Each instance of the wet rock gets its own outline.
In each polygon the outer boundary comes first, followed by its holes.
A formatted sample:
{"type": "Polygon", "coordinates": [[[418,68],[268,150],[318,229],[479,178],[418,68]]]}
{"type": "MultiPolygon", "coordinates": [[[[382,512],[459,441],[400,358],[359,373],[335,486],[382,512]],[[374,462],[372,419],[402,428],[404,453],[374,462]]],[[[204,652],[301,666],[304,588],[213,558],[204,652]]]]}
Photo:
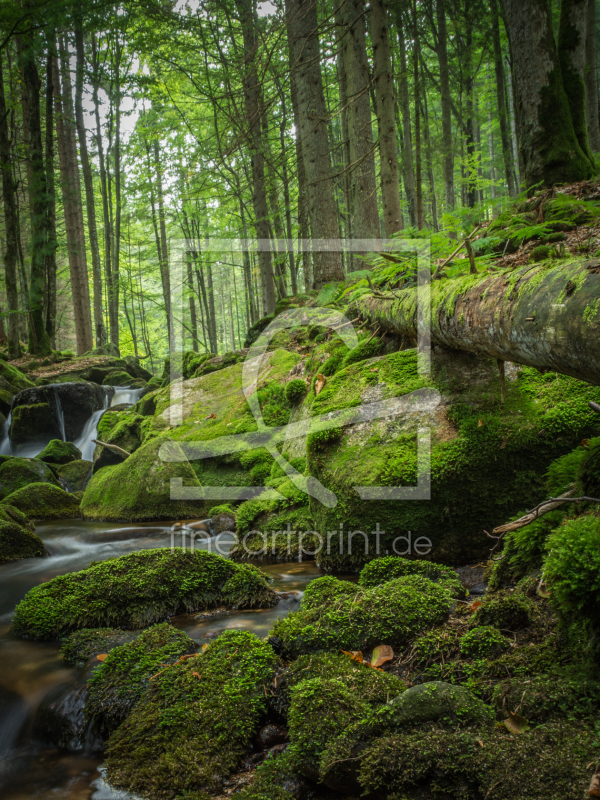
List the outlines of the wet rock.
{"type": "Polygon", "coordinates": [[[10,412],[12,404],[13,397],[13,393],[5,390],[0,387],[0,411],[6,418],[10,412]]]}
{"type": "Polygon", "coordinates": [[[265,750],[269,749],[277,745],[281,745],[287,742],[289,738],[287,729],[280,725],[270,723],[262,727],[256,736],[256,744],[260,749],[265,750]]]}
{"type": "Polygon", "coordinates": [[[2,724],[0,727],[0,758],[10,751],[17,741],[20,731],[27,717],[27,705],[23,699],[19,695],[0,686],[0,717],[2,724]]]}
{"type": "Polygon", "coordinates": [[[51,406],[47,403],[31,403],[19,405],[12,412],[9,434],[11,444],[17,454],[26,445],[35,445],[40,446],[53,439],[61,438],[61,427],[51,406]]]}
{"type": "Polygon", "coordinates": [[[71,442],[64,442],[59,439],[52,439],[40,454],[35,457],[48,464],[59,465],[64,465],[81,459],[81,451],[71,442]]]}
{"type": "Polygon", "coordinates": [[[56,472],[58,479],[65,490],[69,492],[84,491],[91,476],[93,465],[91,461],[79,459],[69,463],[59,466],[56,472]]]}
{"type": "MultiPolygon", "coordinates": [[[[0,564],[34,557],[43,557],[48,554],[42,540],[32,531],[9,518],[0,519],[0,564]]],[[[0,505],[0,515],[3,509],[0,505]]]]}
{"type": "MultiPolygon", "coordinates": [[[[33,386],[33,384],[19,369],[12,365],[0,359],[0,375],[9,385],[11,389],[18,390],[27,388],[33,386]]],[[[9,388],[3,386],[1,388],[9,388]]]]}
{"type": "Polygon", "coordinates": [[[436,720],[449,721],[474,722],[483,724],[492,720],[494,716],[493,710],[462,686],[457,686],[441,681],[433,681],[414,686],[392,700],[390,704],[393,710],[393,722],[398,725],[417,723],[436,720]]]}
{"type": "Polygon", "coordinates": [[[34,736],[48,743],[73,752],[80,752],[84,750],[84,746],[88,743],[88,750],[95,751],[101,749],[101,740],[92,733],[92,725],[85,715],[84,710],[89,693],[87,686],[75,686],[71,684],[64,684],[54,688],[44,699],[38,710],[34,724],[34,736]]]}
{"type": "Polygon", "coordinates": [[[4,500],[7,496],[20,489],[33,483],[46,483],[58,487],[59,483],[52,470],[46,463],[37,459],[29,459],[17,457],[9,457],[0,464],[0,500],[4,500]]]}
{"type": "Polygon", "coordinates": [[[213,535],[217,535],[224,531],[230,531],[235,532],[236,528],[235,517],[229,514],[221,513],[211,518],[211,524],[213,535]]]}

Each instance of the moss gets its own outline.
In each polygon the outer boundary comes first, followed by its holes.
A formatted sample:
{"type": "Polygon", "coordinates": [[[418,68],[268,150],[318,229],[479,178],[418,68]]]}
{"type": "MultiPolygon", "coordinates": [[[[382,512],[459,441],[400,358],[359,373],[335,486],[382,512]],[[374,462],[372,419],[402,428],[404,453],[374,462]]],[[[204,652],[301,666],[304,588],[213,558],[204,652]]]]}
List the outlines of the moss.
{"type": "Polygon", "coordinates": [[[31,459],[12,457],[0,463],[0,501],[14,492],[31,484],[45,483],[58,487],[59,484],[51,468],[43,462],[37,459],[31,459]]]}
{"type": "Polygon", "coordinates": [[[395,726],[413,725],[434,720],[444,724],[469,723],[488,724],[493,721],[494,711],[463,686],[457,686],[444,681],[428,681],[413,686],[390,702],[391,720],[395,726]]]}
{"type": "Polygon", "coordinates": [[[205,516],[206,506],[204,501],[172,499],[171,483],[179,480],[184,487],[198,488],[200,484],[188,461],[175,443],[168,445],[175,454],[179,453],[182,461],[170,462],[160,460],[159,449],[167,440],[167,435],[148,441],[120,464],[103,468],[96,472],[87,486],[81,506],[84,518],[126,521],[161,519],[181,519],[205,516]]]}
{"type": "Polygon", "coordinates": [[[235,512],[231,504],[220,504],[222,505],[213,506],[208,512],[208,518],[211,518],[220,514],[227,514],[235,516],[235,512]]]}
{"type": "MultiPolygon", "coordinates": [[[[165,548],[135,552],[95,564],[82,571],[59,576],[30,590],[18,606],[13,622],[13,630],[19,636],[45,640],[55,639],[70,631],[85,628],[107,626],[138,629],[175,614],[214,607],[223,602],[222,591],[227,582],[241,567],[222,557],[205,551],[186,552],[179,548],[165,548]]],[[[268,589],[266,577],[259,586],[253,576],[253,585],[257,591],[255,606],[273,604],[274,593],[268,589]]]]}
{"type": "Polygon", "coordinates": [[[4,361],[0,360],[0,375],[12,386],[19,390],[33,387],[33,382],[28,379],[19,369],[14,366],[9,364],[4,361]]]}
{"type": "Polygon", "coordinates": [[[472,618],[471,627],[490,626],[503,630],[516,631],[529,626],[532,622],[534,611],[533,602],[525,596],[517,593],[499,592],[494,595],[485,597],[472,618]]]}
{"type": "Polygon", "coordinates": [[[4,519],[0,519],[0,564],[20,560],[25,558],[42,557],[47,555],[46,549],[42,540],[35,533],[11,520],[4,519]]]}
{"type": "Polygon", "coordinates": [[[118,386],[116,387],[128,386],[132,383],[133,379],[129,373],[123,370],[115,370],[107,375],[103,380],[102,385],[107,386],[118,386]]]}
{"type": "Polygon", "coordinates": [[[56,471],[57,477],[66,490],[70,492],[79,491],[84,491],[91,476],[92,468],[92,462],[80,459],[60,466],[56,471]]]}
{"type": "Polygon", "coordinates": [[[551,248],[546,245],[540,245],[532,250],[531,255],[531,260],[534,262],[540,262],[550,258],[551,252],[551,248]]]}
{"type": "Polygon", "coordinates": [[[395,648],[404,646],[419,633],[442,623],[448,617],[451,601],[449,591],[418,574],[390,581],[373,589],[363,589],[354,596],[343,594],[334,598],[331,603],[298,611],[277,622],[271,634],[278,639],[284,652],[292,657],[303,653],[326,650],[368,650],[382,644],[388,644],[395,648]]]}
{"type": "Polygon", "coordinates": [[[286,399],[291,406],[297,403],[305,396],[307,389],[305,381],[299,378],[295,378],[288,382],[285,387],[285,395],[286,399]]]}
{"type": "Polygon", "coordinates": [[[89,683],[89,693],[85,708],[85,716],[96,723],[96,729],[105,737],[120,725],[147,690],[151,679],[164,668],[173,664],[182,656],[194,653],[198,650],[198,644],[185,633],[166,623],[160,623],[141,633],[135,640],[117,647],[110,652],[101,666],[94,673],[89,683]]]}
{"type": "Polygon", "coordinates": [[[509,648],[509,642],[507,638],[501,634],[497,628],[483,625],[473,628],[462,636],[460,640],[460,650],[462,654],[468,658],[486,658],[494,654],[498,654],[509,648]]]}
{"type": "Polygon", "coordinates": [[[269,587],[264,573],[254,565],[244,564],[246,565],[238,565],[233,573],[222,588],[222,602],[233,609],[260,608],[265,608],[276,605],[278,599],[273,590],[269,587]]]}
{"type": "Polygon", "coordinates": [[[13,394],[5,389],[0,389],[0,412],[7,418],[11,410],[12,402],[13,398],[13,394]]]}
{"type": "Polygon", "coordinates": [[[73,495],[56,486],[46,483],[32,483],[15,491],[3,499],[2,502],[15,507],[32,519],[51,519],[76,518],[81,516],[79,502],[73,495]]]}
{"type": "Polygon", "coordinates": [[[465,590],[455,571],[442,565],[416,559],[407,559],[395,556],[387,556],[371,560],[362,570],[359,577],[359,584],[366,588],[372,588],[393,579],[409,575],[417,574],[425,576],[434,582],[440,582],[451,591],[453,597],[460,598],[465,597],[465,590]]]}
{"type": "Polygon", "coordinates": [[[56,439],[52,439],[48,444],[36,458],[48,464],[63,465],[81,458],[81,451],[71,442],[66,442],[56,439]]]}
{"type": "Polygon", "coordinates": [[[273,757],[269,757],[258,766],[252,783],[236,793],[236,800],[295,800],[298,796],[299,780],[295,770],[289,749],[273,757]]]}
{"type": "Polygon", "coordinates": [[[226,631],[201,653],[166,669],[152,681],[145,695],[137,704],[125,723],[112,734],[108,742],[107,777],[113,787],[156,798],[173,798],[205,791],[215,793],[221,790],[225,778],[237,767],[250,744],[266,706],[265,686],[271,682],[276,659],[272,649],[249,632],[226,631]]]}
{"type": "Polygon", "coordinates": [[[97,655],[106,653],[122,644],[127,637],[131,635],[118,628],[90,628],[73,632],[62,640],[60,654],[64,661],[71,665],[81,667],[85,665],[89,659],[97,655]]]}
{"type": "Polygon", "coordinates": [[[356,584],[345,580],[341,580],[331,576],[323,576],[310,582],[306,588],[302,600],[302,609],[307,610],[317,608],[326,605],[333,605],[339,598],[350,597],[354,597],[359,593],[360,589],[356,584]]]}

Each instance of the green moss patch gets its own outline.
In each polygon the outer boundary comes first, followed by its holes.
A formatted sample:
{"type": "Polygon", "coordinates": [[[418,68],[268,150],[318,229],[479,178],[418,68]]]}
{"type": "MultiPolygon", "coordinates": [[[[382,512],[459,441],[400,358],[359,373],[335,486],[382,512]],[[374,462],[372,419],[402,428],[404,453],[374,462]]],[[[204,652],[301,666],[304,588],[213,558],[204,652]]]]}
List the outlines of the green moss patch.
{"type": "Polygon", "coordinates": [[[32,519],[49,519],[76,518],[81,516],[79,504],[79,500],[71,494],[56,486],[46,483],[31,483],[4,498],[2,502],[15,507],[32,519]]]}
{"type": "MultiPolygon", "coordinates": [[[[222,557],[205,551],[186,552],[178,548],[172,550],[167,548],[136,552],[95,564],[82,571],[59,576],[30,590],[17,607],[12,629],[18,636],[50,641],[76,629],[106,626],[137,629],[159,621],[175,614],[210,608],[223,603],[223,589],[229,580],[241,567],[222,557]]],[[[253,595],[245,593],[246,602],[254,607],[269,607],[277,599],[264,577],[260,586],[252,574],[253,595]]]]}
{"type": "Polygon", "coordinates": [[[359,584],[366,588],[372,588],[393,579],[414,574],[422,575],[435,582],[440,582],[449,589],[454,597],[461,598],[465,596],[465,590],[456,572],[448,567],[431,562],[415,559],[409,559],[393,556],[387,556],[371,560],[362,570],[359,577],[359,584]]]}
{"type": "Polygon", "coordinates": [[[33,459],[14,457],[9,457],[0,464],[0,501],[14,492],[30,484],[48,483],[58,488],[59,484],[51,468],[46,464],[38,459],[33,459]]]}
{"type": "Polygon", "coordinates": [[[266,706],[265,686],[271,682],[276,661],[273,649],[249,632],[226,631],[201,653],[166,669],[152,680],[145,695],[137,704],[125,723],[112,734],[108,742],[107,777],[113,787],[157,798],[193,797],[203,792],[215,793],[222,789],[224,780],[239,764],[250,744],[266,706]]]}
{"type": "Polygon", "coordinates": [[[36,534],[13,521],[4,519],[0,519],[0,563],[5,563],[33,557],[42,557],[47,555],[46,549],[42,541],[36,534]]]}
{"type": "Polygon", "coordinates": [[[70,492],[84,491],[91,476],[92,468],[92,462],[80,459],[60,466],[56,469],[56,476],[64,488],[70,492]]]}
{"type": "Polygon", "coordinates": [[[67,442],[57,439],[53,439],[48,444],[36,457],[40,460],[46,463],[56,465],[63,465],[76,460],[81,459],[81,451],[71,442],[67,442]]]}
{"type": "Polygon", "coordinates": [[[105,654],[122,644],[133,635],[117,628],[91,628],[72,632],[61,641],[61,649],[60,654],[64,661],[71,665],[80,667],[85,665],[89,659],[97,655],[105,654]]]}

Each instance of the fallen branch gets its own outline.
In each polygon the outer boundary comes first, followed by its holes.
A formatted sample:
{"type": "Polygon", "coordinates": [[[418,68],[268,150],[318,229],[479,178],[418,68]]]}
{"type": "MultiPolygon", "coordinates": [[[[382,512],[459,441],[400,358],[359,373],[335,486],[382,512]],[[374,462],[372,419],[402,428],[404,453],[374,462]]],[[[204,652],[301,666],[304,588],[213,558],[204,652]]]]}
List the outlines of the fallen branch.
{"type": "MultiPolygon", "coordinates": [[[[512,522],[494,528],[492,532],[494,534],[504,533],[519,529],[529,524],[536,519],[553,510],[566,502],[573,501],[573,496],[575,489],[572,487],[569,491],[557,498],[551,498],[541,503],[522,517],[512,522]],[[545,505],[545,510],[541,510],[545,505]]],[[[578,500],[583,498],[577,498],[578,500]]]]}
{"type": "Polygon", "coordinates": [[[96,444],[106,448],[120,455],[122,455],[126,458],[132,454],[122,448],[121,448],[116,445],[105,443],[93,438],[92,442],[96,444]]]}
{"type": "Polygon", "coordinates": [[[435,271],[433,275],[433,279],[437,279],[441,271],[458,253],[465,246],[467,242],[471,243],[472,237],[481,229],[482,225],[480,224],[474,229],[470,235],[466,237],[450,256],[437,266],[435,271]]]}

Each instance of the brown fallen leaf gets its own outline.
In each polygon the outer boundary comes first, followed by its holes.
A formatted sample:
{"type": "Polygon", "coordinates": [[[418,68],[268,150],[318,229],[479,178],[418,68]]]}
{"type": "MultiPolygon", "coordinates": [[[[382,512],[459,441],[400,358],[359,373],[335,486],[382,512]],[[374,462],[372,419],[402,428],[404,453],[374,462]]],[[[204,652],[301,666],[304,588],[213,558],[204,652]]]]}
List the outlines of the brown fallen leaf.
{"type": "MultiPolygon", "coordinates": [[[[600,773],[598,770],[592,777],[588,792],[588,797],[600,797],[600,773]]],[[[600,764],[598,764],[598,768],[600,768],[600,764]]]]}
{"type": "Polygon", "coordinates": [[[196,671],[192,671],[192,673],[191,674],[195,676],[200,679],[201,679],[201,675],[196,671]]]}
{"type": "Polygon", "coordinates": [[[216,414],[213,413],[206,416],[205,419],[214,419],[216,418],[216,414]]]}
{"type": "Polygon", "coordinates": [[[483,426],[483,422],[480,418],[478,421],[478,425],[477,426],[478,428],[483,426]]]}
{"type": "Polygon", "coordinates": [[[362,651],[348,651],[340,650],[344,654],[350,656],[351,660],[354,660],[361,664],[365,662],[364,661],[362,651]]]}
{"type": "Polygon", "coordinates": [[[326,382],[326,377],[321,374],[317,374],[315,384],[315,395],[318,396],[324,386],[326,382]]]}
{"type": "Polygon", "coordinates": [[[381,665],[394,658],[394,652],[391,646],[387,645],[382,645],[374,648],[371,658],[370,666],[376,668],[380,667],[381,665]]]}
{"type": "Polygon", "coordinates": [[[482,740],[478,739],[477,741],[480,746],[483,750],[484,747],[484,744],[482,740]]]}
{"type": "Polygon", "coordinates": [[[504,726],[513,734],[520,734],[524,732],[528,729],[529,725],[528,721],[524,717],[509,711],[509,717],[503,721],[504,726]]]}
{"type": "Polygon", "coordinates": [[[103,653],[96,655],[96,657],[99,661],[104,662],[107,657],[108,654],[106,653],[103,653]]]}
{"type": "Polygon", "coordinates": [[[469,606],[470,611],[474,611],[482,605],[482,601],[478,600],[477,600],[469,606]]]}

